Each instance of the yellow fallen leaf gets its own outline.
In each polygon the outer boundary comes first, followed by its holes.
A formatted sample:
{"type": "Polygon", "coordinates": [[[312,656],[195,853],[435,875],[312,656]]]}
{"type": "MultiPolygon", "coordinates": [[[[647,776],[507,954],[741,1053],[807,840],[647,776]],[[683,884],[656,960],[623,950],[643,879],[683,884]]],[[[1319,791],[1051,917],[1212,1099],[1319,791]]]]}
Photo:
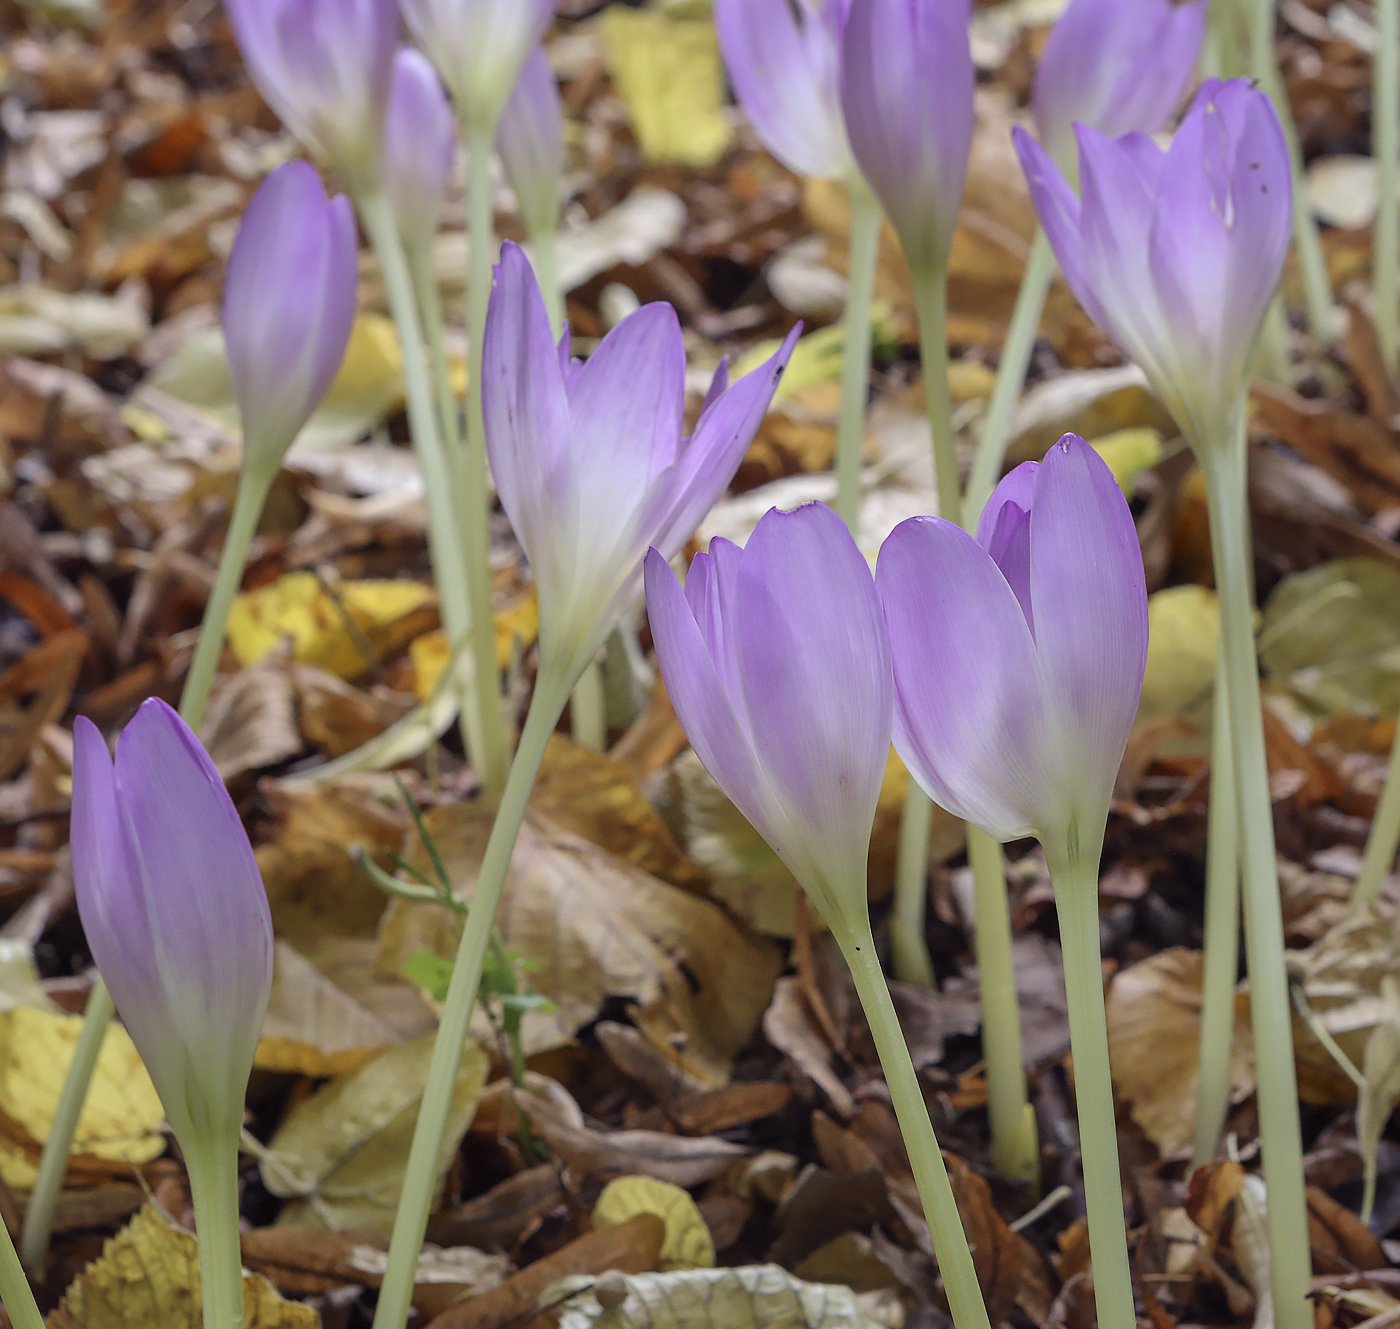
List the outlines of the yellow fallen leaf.
{"type": "Polygon", "coordinates": [[[228,622],[228,640],[240,665],[246,667],[264,658],[284,637],[292,638],[294,659],[299,663],[315,664],[343,678],[355,678],[423,632],[425,623],[414,613],[434,599],[431,589],[417,582],[402,580],[347,581],[333,588],[333,595],[311,571],[288,573],[272,584],[236,597],[228,622]]]}
{"type": "Polygon", "coordinates": [[[633,1175],[617,1178],[607,1184],[599,1196],[592,1215],[594,1229],[610,1227],[626,1222],[642,1213],[653,1213],[665,1222],[665,1236],[659,1257],[658,1270],[712,1268],[715,1262],[713,1238],[692,1196],[679,1186],[647,1176],[633,1175]]]}
{"type": "Polygon", "coordinates": [[[602,31],[614,80],[630,111],[633,125],[644,155],[652,161],[708,166],[719,160],[731,142],[733,132],[725,112],[725,85],[713,19],[708,16],[636,10],[615,6],[603,12],[602,31]]]}
{"type": "Polygon", "coordinates": [[[1219,617],[1215,591],[1194,584],[1165,589],[1152,595],[1148,601],[1149,645],[1138,722],[1178,715],[1195,725],[1202,739],[1208,741],[1211,706],[1215,680],[1219,617]]]}
{"type": "MultiPolygon", "coordinates": [[[[509,666],[517,651],[527,650],[538,634],[539,620],[538,603],[533,589],[495,614],[495,636],[497,665],[501,670],[509,666]]],[[[415,671],[414,690],[420,700],[427,701],[432,695],[448,662],[448,649],[445,634],[439,630],[419,636],[411,643],[409,653],[415,671]]]]}
{"type": "MultiPolygon", "coordinates": [[[[836,323],[801,337],[796,344],[773,399],[776,403],[789,398],[805,388],[824,383],[838,383],[841,376],[845,342],[844,324],[836,323]]],[[[775,337],[752,347],[731,365],[731,379],[742,377],[766,362],[780,349],[781,341],[775,337]]],[[[876,342],[889,341],[894,337],[892,314],[887,302],[877,301],[871,311],[872,337],[876,342]]]]}
{"type": "MultiPolygon", "coordinates": [[[[161,1329],[200,1329],[203,1323],[197,1241],[194,1235],[172,1224],[154,1204],[148,1204],[139,1211],[125,1228],[105,1244],[102,1254],[69,1288],[61,1305],[47,1318],[48,1329],[131,1329],[135,1326],[157,1326],[161,1329]]],[[[243,1279],[245,1329],[319,1329],[320,1317],[312,1307],[284,1300],[263,1276],[245,1272],[243,1279]]]]}
{"type": "MultiPolygon", "coordinates": [[[[0,1179],[12,1187],[31,1187],[42,1144],[49,1134],[60,1093],[83,1022],[82,1017],[17,1006],[0,1013],[0,1134],[6,1147],[0,1154],[0,1179]]],[[[159,1130],[164,1118],[163,1108],[136,1049],[125,1029],[115,1023],[107,1032],[78,1125],[70,1167],[125,1172],[162,1154],[166,1143],[159,1130]]]]}

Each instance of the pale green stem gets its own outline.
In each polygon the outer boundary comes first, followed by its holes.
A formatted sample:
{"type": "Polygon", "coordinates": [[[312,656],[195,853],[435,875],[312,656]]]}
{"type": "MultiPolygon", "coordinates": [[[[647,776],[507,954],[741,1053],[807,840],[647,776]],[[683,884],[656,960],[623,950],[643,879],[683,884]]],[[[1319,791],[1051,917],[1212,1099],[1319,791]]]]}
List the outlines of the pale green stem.
{"type": "Polygon", "coordinates": [[[565,319],[565,296],[560,283],[558,269],[557,228],[531,233],[529,237],[531,262],[548,312],[552,332],[557,340],[562,333],[565,319]]]}
{"type": "Polygon", "coordinates": [[[974,935],[982,1012],[982,1036],[988,1094],[988,1112],[993,1166],[1004,1178],[1035,1184],[1039,1176],[1039,1147],[1035,1116],[1028,1099],[1022,1045],[1007,885],[1000,842],[972,825],[967,826],[968,858],[974,880],[976,913],[974,935]]]}
{"type": "Polygon", "coordinates": [[[1361,869],[1354,887],[1352,900],[1353,908],[1361,908],[1374,904],[1378,899],[1386,877],[1395,861],[1400,834],[1400,726],[1391,747],[1385,784],[1374,815],[1366,846],[1361,869]]]}
{"type": "Polygon", "coordinates": [[[1239,881],[1238,814],[1223,652],[1218,659],[1214,699],[1207,848],[1199,1065],[1192,1167],[1202,1167],[1215,1159],[1228,1110],[1231,1086],[1231,1061],[1239,951],[1239,881]]]}
{"type": "MultiPolygon", "coordinates": [[[[21,1249],[24,1265],[38,1274],[43,1268],[58,1196],[61,1191],[75,1134],[105,1035],[116,1011],[109,993],[100,975],[90,992],[81,1029],[42,1151],[22,1228],[21,1249]]],[[[179,713],[196,733],[201,727],[224,642],[229,614],[242,580],[248,554],[275,472],[255,477],[245,468],[240,475],[233,511],[221,554],[214,587],[207,603],[193,658],[182,689],[179,713]]]]}
{"type": "Polygon", "coordinates": [[[1314,337],[1329,344],[1336,339],[1338,328],[1334,313],[1330,281],[1317,223],[1307,199],[1305,168],[1297,128],[1275,57],[1274,46],[1275,0],[1246,0],[1249,6],[1250,60],[1254,76],[1273,101],[1283,129],[1292,165],[1293,184],[1292,195],[1293,230],[1303,281],[1308,323],[1314,337]]]}
{"type": "Polygon", "coordinates": [[[570,717],[573,740],[580,746],[595,752],[606,751],[607,726],[606,721],[606,696],[601,663],[595,658],[585,668],[572,694],[570,702],[570,717]]]}
{"type": "Polygon", "coordinates": [[[238,1206],[238,1136],[235,1128],[228,1141],[218,1140],[184,1153],[196,1223],[200,1268],[204,1329],[243,1329],[245,1321],[238,1206]]]}
{"type": "Polygon", "coordinates": [[[13,1329],[44,1329],[44,1322],[8,1228],[0,1221],[0,1305],[7,1314],[13,1329]]]}
{"type": "Polygon", "coordinates": [[[1043,228],[1037,228],[1002,350],[997,375],[973,461],[964,500],[963,526],[975,531],[981,512],[999,479],[1004,465],[1012,416],[1021,393],[1055,268],[1053,252],[1043,228]]]}
{"type": "Polygon", "coordinates": [[[1377,165],[1378,203],[1373,242],[1373,272],[1376,327],[1384,365],[1392,380],[1400,373],[1400,0],[1374,0],[1378,47],[1374,58],[1372,111],[1373,152],[1377,165]]]}
{"type": "MultiPolygon", "coordinates": [[[[876,952],[868,924],[863,921],[850,929],[833,927],[833,933],[844,955],[870,1029],[914,1175],[934,1251],[956,1329],[988,1329],[989,1320],[957,1204],[912,1061],[876,952]]],[[[859,883],[859,896],[863,899],[866,886],[859,883]]]]}
{"type": "Polygon", "coordinates": [[[934,974],[924,935],[927,893],[927,877],[933,809],[932,799],[910,775],[901,817],[897,850],[895,893],[890,920],[892,969],[898,981],[926,988],[934,987],[934,974]]]}
{"type": "Polygon", "coordinates": [[[1241,402],[1236,420],[1224,425],[1213,446],[1198,451],[1207,490],[1213,557],[1220,597],[1221,631],[1241,833],[1244,928],[1258,1084],[1259,1125],[1264,1179],[1268,1194],[1267,1217],[1274,1313],[1277,1329],[1310,1329],[1313,1320],[1309,1296],[1311,1263],[1285,950],[1251,599],[1251,567],[1246,508],[1246,448],[1244,440],[1244,408],[1241,402]]]}
{"type": "Polygon", "coordinates": [[[444,1135],[484,961],[514,848],[546,747],[564,707],[573,679],[543,665],[480,867],[444,1003],[392,1233],[388,1259],[372,1329],[404,1329],[413,1293],[416,1268],[437,1184],[444,1135]]]}
{"type": "Polygon", "coordinates": [[[491,584],[489,527],[491,504],[481,392],[482,356],[493,274],[498,248],[494,230],[491,182],[491,157],[495,124],[467,127],[469,258],[467,301],[467,326],[469,342],[469,376],[466,421],[464,547],[471,604],[483,608],[471,621],[470,648],[478,677],[489,679],[492,704],[482,715],[486,748],[482,779],[489,796],[500,796],[510,767],[510,741],[499,694],[491,584]]]}
{"type": "Polygon", "coordinates": [[[940,515],[955,523],[961,517],[960,482],[949,380],[949,358],[946,325],[947,317],[947,266],[912,272],[911,279],[919,327],[921,365],[927,416],[931,428],[935,479],[940,515]]]}
{"type": "Polygon", "coordinates": [[[883,217],[877,198],[858,174],[853,173],[848,189],[851,221],[848,256],[848,283],[845,312],[841,396],[838,421],[835,463],[837,490],[835,508],[853,534],[857,533],[860,503],[860,475],[869,391],[872,336],[871,315],[883,217]]]}
{"type": "Polygon", "coordinates": [[[1098,875],[1103,831],[1088,845],[1046,848],[1060,928],[1092,1270],[1098,1324],[1106,1329],[1132,1329],[1136,1322],[1127,1244],[1102,981],[1098,899],[1098,875]]]}
{"type": "MultiPolygon", "coordinates": [[[[356,200],[365,230],[378,259],[401,346],[410,429],[423,478],[429,550],[440,597],[442,620],[451,652],[461,649],[475,625],[465,546],[473,523],[459,520],[450,463],[442,439],[413,281],[389,200],[382,192],[364,194],[356,200]]],[[[490,720],[494,713],[498,727],[501,723],[493,655],[489,670],[476,669],[471,695],[464,699],[460,719],[464,745],[484,785],[493,774],[490,720]]],[[[486,629],[493,632],[488,595],[486,601],[486,629]]]]}

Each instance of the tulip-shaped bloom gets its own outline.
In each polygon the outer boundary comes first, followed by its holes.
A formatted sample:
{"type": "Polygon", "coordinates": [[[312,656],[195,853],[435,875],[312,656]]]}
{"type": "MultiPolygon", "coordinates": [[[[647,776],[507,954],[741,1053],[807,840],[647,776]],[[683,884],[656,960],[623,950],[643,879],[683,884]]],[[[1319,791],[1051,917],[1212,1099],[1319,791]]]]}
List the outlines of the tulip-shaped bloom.
{"type": "Polygon", "coordinates": [[[975,539],[950,521],[916,517],[897,526],[881,549],[876,579],[889,626],[896,688],[895,745],[920,784],[944,807],[1003,841],[1032,833],[1063,856],[1071,840],[1086,849],[1098,843],[1139,700],[1147,648],[1146,592],[1140,548],[1127,502],[1104,461],[1079,437],[1067,434],[1040,463],[1025,463],[1005,478],[987,505],[975,539]]]}
{"type": "Polygon", "coordinates": [[[1141,133],[1112,141],[1090,129],[1078,129],[1082,201],[1036,142],[1020,129],[1016,141],[1039,217],[1070,286],[1091,317],[1138,363],[1195,448],[1227,445],[1249,361],[1265,311],[1277,285],[1289,242],[1291,171],[1284,135],[1269,97],[1248,82],[1210,82],[1203,86],[1166,153],[1141,133]]]}
{"type": "Polygon", "coordinates": [[[849,0],[715,0],[715,15],[721,48],[737,98],[769,151],[788,168],[803,176],[842,180],[851,174],[852,159],[841,109],[839,68],[841,33],[849,0]]]}
{"type": "Polygon", "coordinates": [[[227,0],[227,10],[237,43],[258,90],[287,127],[308,149],[339,172],[355,194],[377,189],[380,179],[384,125],[398,25],[395,0],[227,0]]]}
{"type": "Polygon", "coordinates": [[[779,855],[833,926],[855,926],[866,916],[865,867],[871,828],[889,753],[893,715],[893,688],[888,638],[870,569],[840,517],[822,504],[810,504],[789,513],[772,510],[761,519],[744,549],[718,537],[693,561],[682,591],[662,554],[652,549],[646,559],[647,604],[660,666],[678,716],[695,751],[718,784],[779,855]]]}
{"type": "Polygon", "coordinates": [[[233,385],[242,420],[246,468],[269,481],[296,436],[325,395],[343,360],[356,309],[357,251],[353,211],[344,195],[328,200],[315,169],[303,160],[280,167],[263,183],[246,210],[230,256],[224,294],[224,330],[233,385]]]}
{"type": "Polygon", "coordinates": [[[187,1153],[230,1130],[235,1148],[247,1083],[270,994],[273,938],[268,904],[249,840],[213,763],[189,727],[163,702],[148,699],[124,730],[113,762],[95,725],[79,717],[74,730],[72,857],[78,908],[96,964],[160,1094],[173,1130],[187,1153]]]}
{"type": "Polygon", "coordinates": [[[964,186],[974,123],[975,76],[968,30],[970,16],[968,0],[851,0],[841,51],[841,100],[852,152],[859,167],[897,231],[913,270],[945,269],[964,186]]]}
{"type": "Polygon", "coordinates": [[[531,565],[539,596],[542,666],[570,678],[596,651],[638,588],[648,545],[674,555],[730,482],[768,407],[797,335],[796,329],[774,358],[730,387],[721,368],[691,437],[683,437],[686,356],[677,317],[670,305],[651,304],[633,313],[607,335],[585,363],[570,360],[568,331],[556,347],[533,271],[519,246],[506,244],[490,304],[484,350],[483,395],[488,452],[502,503],[531,565]]]}
{"type": "Polygon", "coordinates": [[[527,232],[533,237],[552,233],[558,229],[560,210],[559,194],[565,154],[563,110],[558,87],[546,55],[541,47],[530,56],[501,117],[497,131],[496,145],[509,182],[516,196],[519,214],[527,232]]]}
{"type": "Polygon", "coordinates": [[[401,238],[411,252],[429,249],[436,233],[456,149],[456,120],[437,73],[429,60],[414,48],[403,48],[396,54],[385,126],[384,172],[387,191],[401,238]]]}
{"type": "Polygon", "coordinates": [[[1207,0],[1177,4],[1170,0],[1072,0],[1050,33],[1036,71],[1031,101],[1041,142],[1064,171],[1071,169],[1075,149],[1074,126],[1080,123],[1114,139],[1133,132],[1153,133],[1160,129],[1178,103],[1193,70],[1205,31],[1207,0]]]}
{"type": "Polygon", "coordinates": [[[493,128],[532,50],[539,45],[553,16],[557,0],[402,0],[402,9],[411,32],[436,65],[463,118],[469,125],[493,128]]]}

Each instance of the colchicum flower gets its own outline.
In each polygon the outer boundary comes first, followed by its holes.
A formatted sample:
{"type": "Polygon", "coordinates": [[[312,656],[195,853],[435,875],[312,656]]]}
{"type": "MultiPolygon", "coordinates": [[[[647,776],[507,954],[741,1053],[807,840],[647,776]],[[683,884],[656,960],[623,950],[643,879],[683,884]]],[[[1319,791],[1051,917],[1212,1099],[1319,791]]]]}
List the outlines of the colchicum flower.
{"type": "Polygon", "coordinates": [[[355,194],[372,191],[380,185],[384,124],[398,31],[398,13],[394,0],[227,0],[226,9],[237,42],[257,89],[289,130],[317,157],[340,173],[355,194]]]}
{"type": "Polygon", "coordinates": [[[436,233],[456,149],[456,120],[437,73],[429,60],[415,48],[402,48],[395,57],[391,94],[385,121],[385,182],[399,232],[409,250],[430,246],[436,233]]]}
{"type": "Polygon", "coordinates": [[[847,134],[858,166],[897,231],[912,269],[945,269],[964,186],[974,123],[975,74],[969,40],[970,9],[967,0],[851,0],[841,48],[841,98],[847,134]]]}
{"type": "Polygon", "coordinates": [[[730,387],[721,368],[691,437],[683,438],[686,356],[677,317],[669,304],[646,305],[610,331],[585,363],[570,360],[568,330],[556,347],[533,271],[519,246],[505,244],[487,319],[482,385],[487,447],[502,504],[530,562],[539,597],[542,672],[547,666],[566,679],[591,658],[638,589],[648,545],[673,556],[728,485],[768,408],[797,336],[795,329],[774,358],[730,387]]]}
{"type": "Polygon", "coordinates": [[[1291,229],[1291,169],[1282,129],[1268,96],[1243,80],[1205,83],[1166,153],[1140,132],[1113,141],[1090,129],[1078,129],[1082,201],[1039,145],[1018,128],[1016,142],[1037,211],[1067,281],[1090,316],[1142,368],[1194,448],[1227,445],[1223,422],[1233,418],[1262,320],[1280,278],[1291,229]]]}
{"type": "Polygon", "coordinates": [[[78,907],[94,959],[165,1106],[167,1118],[187,1154],[214,1137],[237,1139],[247,1083],[271,992],[273,937],[268,901],[247,836],[215,766],[189,727],[163,701],[146,700],[120,737],[114,763],[97,728],[84,717],[75,721],[71,856],[78,907]]]}
{"type": "Polygon", "coordinates": [[[744,549],[720,537],[693,560],[683,591],[662,554],[653,548],[646,558],[647,607],[661,670],[686,735],[707,770],[793,873],[831,924],[863,927],[867,909],[865,874],[871,828],[890,749],[893,695],[889,642],[870,569],[842,520],[826,506],[814,503],[790,512],[771,510],[761,519],[744,549]]]}
{"type": "Polygon", "coordinates": [[[840,101],[839,73],[841,32],[850,0],[824,0],[810,4],[802,0],[715,0],[715,16],[720,44],[735,93],[766,147],[780,162],[798,174],[814,178],[845,179],[853,167],[840,101]]]}
{"type": "Polygon", "coordinates": [[[1034,833],[1051,850],[1097,845],[1109,810],[1112,789],[1136,714],[1145,666],[1148,630],[1143,560],[1129,507],[1109,468],[1080,437],[1066,434],[1041,463],[1024,463],[1003,480],[986,507],[975,539],[948,520],[920,517],[902,522],[888,537],[879,555],[876,579],[890,634],[895,684],[895,745],[912,774],[939,804],[1002,841],[1034,833]]]}
{"type": "Polygon", "coordinates": [[[552,19],[558,0],[402,0],[402,10],[410,30],[438,69],[466,124],[493,129],[531,52],[539,45],[552,19]]]}
{"type": "Polygon", "coordinates": [[[357,248],[353,211],[344,195],[328,200],[316,170],[303,160],[279,167],[261,186],[247,208],[230,255],[224,293],[224,331],[231,374],[242,421],[246,465],[269,477],[326,393],[344,357],[356,310],[357,248]]]}
{"type": "Polygon", "coordinates": [[[1062,170],[1070,170],[1075,152],[1074,126],[1079,123],[1113,139],[1133,132],[1156,133],[1175,108],[1191,76],[1204,35],[1208,0],[1193,0],[1179,4],[1169,0],[1073,0],[1052,28],[1036,70],[1031,101],[1042,144],[1062,170]]]}
{"type": "Polygon", "coordinates": [[[538,49],[529,57],[498,124],[496,145],[527,233],[533,236],[557,231],[560,214],[559,194],[565,155],[563,110],[558,87],[544,49],[538,49]]]}

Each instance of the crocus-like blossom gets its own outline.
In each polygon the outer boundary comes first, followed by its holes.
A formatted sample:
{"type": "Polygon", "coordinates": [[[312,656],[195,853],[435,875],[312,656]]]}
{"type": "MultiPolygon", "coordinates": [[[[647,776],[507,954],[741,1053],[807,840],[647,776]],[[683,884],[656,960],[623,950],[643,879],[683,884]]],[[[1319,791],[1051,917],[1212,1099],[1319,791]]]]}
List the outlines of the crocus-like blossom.
{"type": "Polygon", "coordinates": [[[715,0],[714,9],[721,48],[737,98],[769,151],[790,170],[809,177],[835,179],[848,177],[853,163],[841,109],[839,79],[841,33],[850,0],[715,0]]]}
{"type": "Polygon", "coordinates": [[[941,518],[913,518],[896,526],[879,553],[876,580],[889,629],[895,681],[895,745],[919,783],[945,808],[1002,840],[1033,833],[1060,855],[1094,845],[1107,817],[1112,789],[1136,714],[1145,666],[1148,635],[1144,573],[1140,549],[1128,504],[1107,465],[1081,438],[1066,434],[1041,463],[1024,463],[1004,479],[984,511],[976,538],[941,518]]]}
{"type": "Polygon", "coordinates": [[[502,114],[497,132],[497,149],[517,201],[520,216],[530,236],[557,231],[560,212],[559,194],[565,154],[563,112],[558,86],[542,47],[531,55],[502,114]]]}
{"type": "Polygon", "coordinates": [[[402,0],[403,14],[415,38],[434,61],[466,124],[492,130],[531,52],[539,45],[552,19],[558,0],[402,0]]]}
{"type": "Polygon", "coordinates": [[[224,294],[224,329],[231,374],[242,421],[246,464],[270,476],[326,393],[344,357],[356,310],[357,250],[353,211],[344,195],[328,200],[316,170],[304,160],[284,164],[262,184],[247,208],[230,256],[224,294]]]}
{"type": "Polygon", "coordinates": [[[1083,124],[1113,139],[1132,132],[1154,133],[1162,127],[1180,99],[1193,70],[1203,38],[1207,14],[1207,0],[1176,4],[1171,0],[1072,0],[1050,33],[1036,71],[1031,100],[1041,141],[1061,168],[1070,170],[1075,152],[1074,124],[1083,124]]]}
{"type": "Polygon", "coordinates": [[[866,911],[865,870],[871,827],[889,754],[893,716],[893,684],[888,636],[869,567],[840,517],[819,503],[788,512],[768,511],[743,549],[720,537],[693,560],[683,591],[660,551],[648,552],[645,571],[649,620],[670,697],[695,752],[726,794],[766,839],[834,927],[863,920],[866,911]]]}
{"type": "Polygon", "coordinates": [[[1032,137],[1017,129],[1016,142],[1037,211],[1066,279],[1091,318],[1142,368],[1194,448],[1226,445],[1262,319],[1278,282],[1289,242],[1291,171],[1282,129],[1269,97],[1248,82],[1205,83],[1166,153],[1140,132],[1113,141],[1090,129],[1078,128],[1082,200],[1032,137]]]}
{"type": "Polygon", "coordinates": [[[796,329],[772,360],[731,386],[722,367],[691,437],[683,438],[686,356],[678,321],[670,305],[650,304],[630,315],[607,335],[584,364],[570,360],[568,329],[556,347],[534,273],[518,245],[504,245],[485,333],[482,389],[487,448],[501,501],[531,565],[539,597],[542,669],[556,670],[556,682],[584,666],[637,592],[648,545],[674,555],[727,487],[764,416],[797,337],[796,329]]]}
{"type": "Polygon", "coordinates": [[[380,185],[384,124],[399,24],[395,0],[226,0],[226,8],[237,43],[258,90],[292,133],[319,158],[339,172],[355,193],[372,191],[380,185]]]}
{"type": "Polygon", "coordinates": [[[415,48],[402,48],[396,55],[385,125],[385,182],[399,232],[408,248],[429,246],[436,235],[456,148],[456,120],[440,80],[431,62],[415,48]]]}
{"type": "Polygon", "coordinates": [[[269,907],[252,849],[220,776],[196,736],[173,710],[156,699],[146,701],[120,737],[114,763],[97,728],[83,717],[75,722],[71,840],[74,881],[80,915],[96,964],[159,1092],[172,1128],[186,1150],[240,1128],[246,1088],[271,989],[273,936],[269,907]]]}
{"type": "Polygon", "coordinates": [[[911,267],[918,271],[945,268],[964,186],[974,124],[975,74],[969,40],[970,9],[967,0],[851,0],[841,48],[841,99],[850,146],[859,167],[897,231],[911,267]]]}

